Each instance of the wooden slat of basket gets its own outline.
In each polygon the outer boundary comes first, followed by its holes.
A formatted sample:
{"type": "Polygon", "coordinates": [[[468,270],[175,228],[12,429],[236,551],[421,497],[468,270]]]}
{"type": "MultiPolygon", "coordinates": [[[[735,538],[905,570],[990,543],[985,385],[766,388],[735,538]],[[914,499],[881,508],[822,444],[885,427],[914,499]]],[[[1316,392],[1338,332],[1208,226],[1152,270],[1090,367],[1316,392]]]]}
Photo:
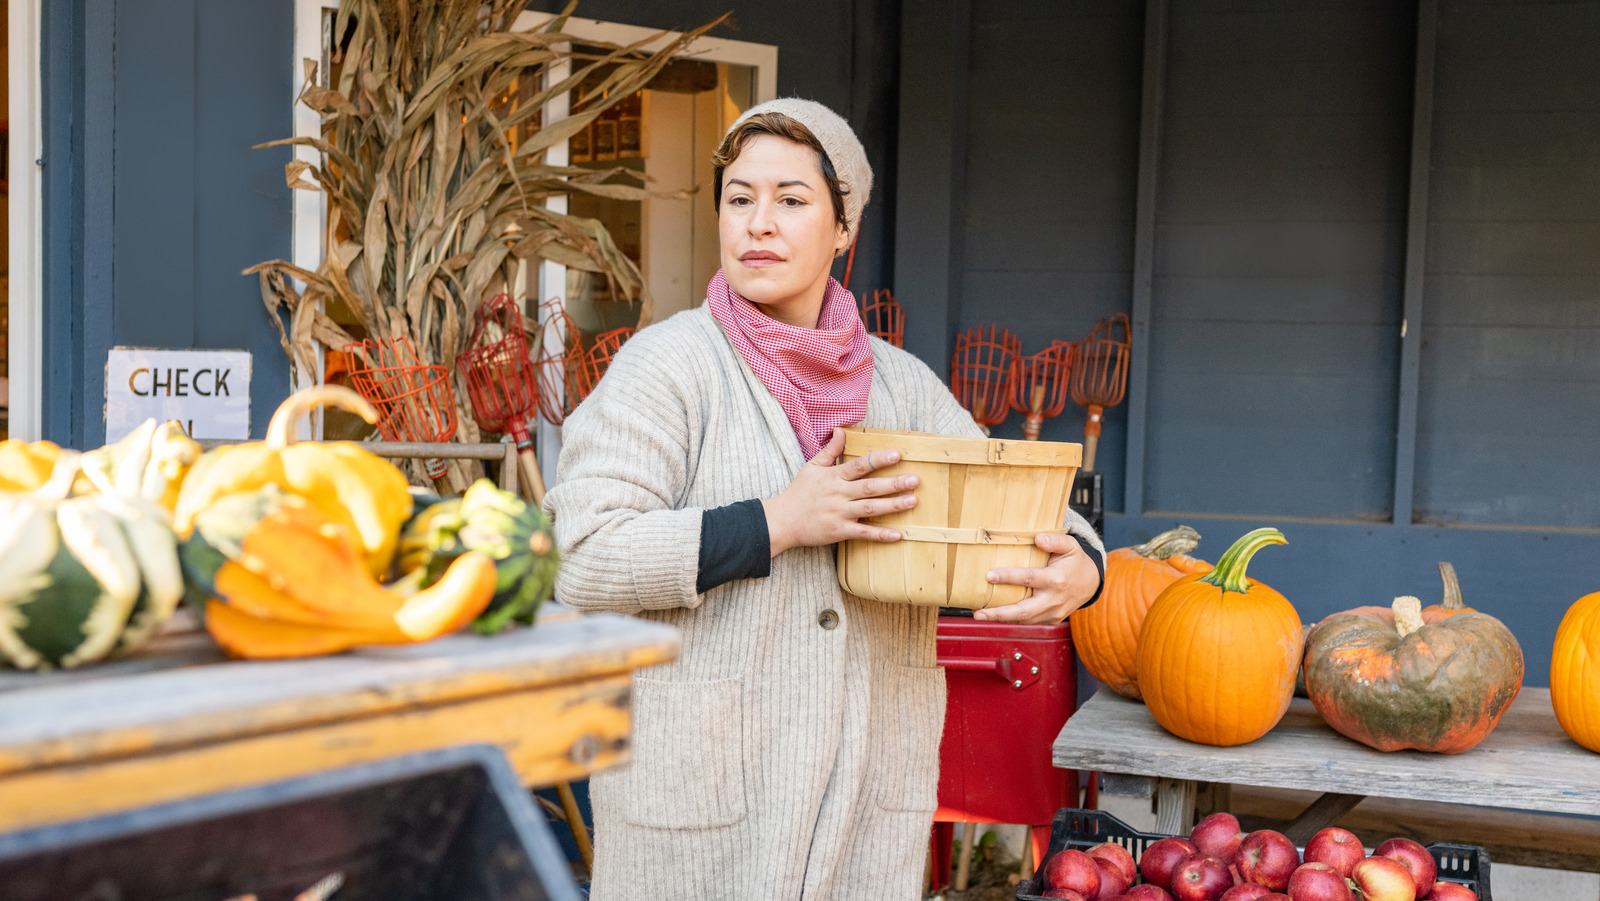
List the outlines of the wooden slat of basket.
{"type": "Polygon", "coordinates": [[[982,465],[1003,463],[1012,466],[1034,467],[1053,466],[1079,466],[1082,458],[1082,446],[1074,443],[955,437],[875,429],[848,429],[846,433],[845,456],[862,456],[874,450],[898,450],[905,461],[957,464],[982,465]]]}
{"type": "Polygon", "coordinates": [[[1017,545],[1032,546],[1037,535],[1046,533],[1065,534],[1059,530],[1002,530],[915,526],[898,526],[903,541],[913,541],[979,545],[1017,545]]]}

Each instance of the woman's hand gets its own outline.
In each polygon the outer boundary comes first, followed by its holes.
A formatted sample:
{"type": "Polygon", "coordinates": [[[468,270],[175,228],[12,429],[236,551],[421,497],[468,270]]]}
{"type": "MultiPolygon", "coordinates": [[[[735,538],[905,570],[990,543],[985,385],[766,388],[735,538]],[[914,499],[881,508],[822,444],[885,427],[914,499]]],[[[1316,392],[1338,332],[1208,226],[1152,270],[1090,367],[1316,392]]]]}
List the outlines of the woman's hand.
{"type": "Polygon", "coordinates": [[[1035,545],[1050,554],[1048,564],[1037,568],[996,568],[987,575],[989,583],[1030,586],[1034,593],[1015,604],[973,611],[975,620],[1031,624],[1056,624],[1092,598],[1100,585],[1100,570],[1074,537],[1048,532],[1036,536],[1035,545]]]}
{"type": "Polygon", "coordinates": [[[915,495],[908,493],[918,485],[918,477],[910,474],[887,478],[867,478],[874,471],[900,462],[900,452],[892,450],[872,452],[842,465],[834,465],[844,448],[843,429],[835,429],[829,444],[807,463],[781,495],[761,500],[766,514],[772,556],[796,546],[822,546],[848,539],[863,539],[886,542],[899,541],[900,533],[894,529],[864,524],[859,519],[912,509],[916,504],[915,495]]]}

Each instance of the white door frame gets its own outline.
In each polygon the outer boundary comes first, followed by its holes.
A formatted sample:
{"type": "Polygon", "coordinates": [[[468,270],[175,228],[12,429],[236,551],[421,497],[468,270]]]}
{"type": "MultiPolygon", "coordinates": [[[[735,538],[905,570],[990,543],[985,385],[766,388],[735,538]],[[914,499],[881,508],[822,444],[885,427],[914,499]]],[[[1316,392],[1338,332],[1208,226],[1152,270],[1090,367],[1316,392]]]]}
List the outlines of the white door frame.
{"type": "Polygon", "coordinates": [[[8,0],[9,108],[9,327],[8,344],[9,366],[9,437],[32,441],[42,437],[43,305],[42,171],[38,162],[43,159],[42,138],[40,24],[43,0],[8,0]]]}

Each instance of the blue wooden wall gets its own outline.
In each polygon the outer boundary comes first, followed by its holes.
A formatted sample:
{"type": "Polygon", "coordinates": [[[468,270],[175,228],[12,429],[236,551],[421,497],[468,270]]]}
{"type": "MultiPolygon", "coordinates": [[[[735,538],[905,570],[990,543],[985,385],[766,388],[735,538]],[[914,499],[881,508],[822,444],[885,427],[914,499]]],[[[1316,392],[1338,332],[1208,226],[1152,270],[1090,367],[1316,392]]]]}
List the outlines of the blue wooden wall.
{"type": "Polygon", "coordinates": [[[45,437],[78,448],[103,442],[106,350],[115,345],[252,350],[251,431],[258,436],[289,387],[288,366],[253,277],[239,276],[245,266],[290,254],[290,201],[283,175],[288,150],[254,151],[252,145],[291,134],[292,0],[213,3],[200,0],[73,0],[44,6],[45,212],[45,437]]]}
{"type": "MultiPolygon", "coordinates": [[[[1590,448],[1600,400],[1600,65],[1600,0],[1552,3],[1437,0],[1437,30],[1419,31],[1418,0],[1074,0],[933,0],[786,4],[585,0],[583,15],[662,28],[687,28],[734,8],[733,37],[780,46],[779,93],[816,98],[844,112],[862,134],[878,176],[856,262],[856,287],[892,285],[909,310],[908,346],[942,372],[960,328],[989,321],[1017,330],[1029,352],[1056,338],[1075,339],[1107,313],[1132,312],[1141,332],[1131,400],[1110,412],[1099,456],[1108,484],[1108,541],[1126,545],[1183,520],[1207,535],[1201,554],[1214,558],[1236,536],[1262,523],[1282,526],[1292,543],[1258,556],[1253,573],[1288,594],[1306,619],[1405,593],[1436,597],[1435,562],[1455,562],[1470,602],[1503,616],[1525,643],[1531,684],[1545,683],[1553,627],[1570,601],[1600,585],[1600,500],[1590,448]],[[1414,78],[1423,45],[1432,49],[1425,81],[1414,78]]],[[[46,435],[79,446],[99,441],[105,350],[115,343],[247,347],[255,351],[254,431],[287,388],[287,367],[245,265],[289,252],[289,201],[280,170],[287,154],[247,149],[289,131],[291,1],[70,0],[45,5],[46,435]]],[[[1046,439],[1078,440],[1083,412],[1074,406],[1045,426],[1046,439]]],[[[998,432],[1020,433],[1015,415],[998,432]]]]}
{"type": "MultiPolygon", "coordinates": [[[[1077,339],[1102,315],[1129,311],[1146,330],[1129,402],[1110,412],[1098,459],[1108,487],[1107,543],[1126,546],[1183,521],[1206,535],[1200,554],[1213,559],[1237,536],[1262,524],[1282,527],[1291,544],[1261,553],[1251,574],[1285,592],[1307,620],[1403,594],[1438,598],[1437,561],[1454,562],[1470,603],[1503,617],[1524,642],[1529,684],[1546,685],[1552,633],[1569,603],[1600,586],[1600,516],[1592,441],[1600,414],[1600,68],[1600,2],[1322,0],[1290,4],[1236,0],[1094,0],[1087,2],[931,0],[905,9],[902,75],[898,222],[896,286],[912,317],[907,344],[937,366],[946,363],[959,327],[993,322],[1018,332],[1028,353],[1054,338],[1077,339]],[[907,177],[914,145],[955,169],[949,178],[907,177]],[[1438,28],[1418,30],[1423,11],[1436,11],[1438,28]],[[1406,382],[1404,355],[1418,359],[1415,381],[1406,382]]],[[[1073,406],[1044,428],[1049,440],[1081,440],[1084,413],[1073,406]]],[[[996,433],[1021,434],[1014,414],[996,433]]]]}
{"type": "Polygon", "coordinates": [[[1600,525],[1600,488],[1595,441],[1600,420],[1600,62],[1600,4],[1453,2],[1444,5],[1439,36],[1439,77],[1432,159],[1424,348],[1421,360],[1416,506],[1418,519],[1428,522],[1590,528],[1600,525]]]}

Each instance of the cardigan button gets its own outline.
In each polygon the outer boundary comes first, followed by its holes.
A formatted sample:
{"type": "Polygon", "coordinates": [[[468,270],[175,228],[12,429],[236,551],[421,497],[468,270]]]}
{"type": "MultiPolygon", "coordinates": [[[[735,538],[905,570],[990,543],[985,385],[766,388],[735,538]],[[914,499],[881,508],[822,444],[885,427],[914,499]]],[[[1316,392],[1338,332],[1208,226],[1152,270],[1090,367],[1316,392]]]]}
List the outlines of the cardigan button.
{"type": "Polygon", "coordinates": [[[836,612],[830,608],[822,611],[818,618],[818,622],[821,627],[826,630],[833,630],[838,624],[839,618],[836,612]]]}

